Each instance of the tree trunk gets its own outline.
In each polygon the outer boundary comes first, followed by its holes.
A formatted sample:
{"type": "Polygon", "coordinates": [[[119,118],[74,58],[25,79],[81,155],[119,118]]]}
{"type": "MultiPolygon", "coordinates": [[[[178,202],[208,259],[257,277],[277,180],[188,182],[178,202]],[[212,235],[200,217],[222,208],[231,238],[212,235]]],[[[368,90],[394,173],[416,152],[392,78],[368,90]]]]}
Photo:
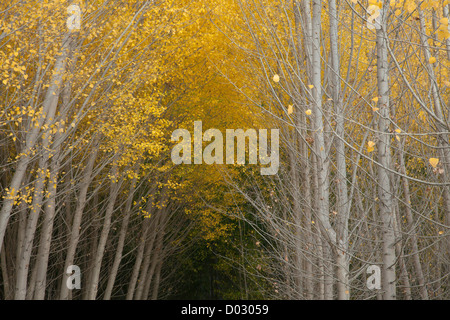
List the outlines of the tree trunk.
{"type": "Polygon", "coordinates": [[[105,214],[104,221],[96,254],[93,267],[92,276],[88,285],[88,291],[87,300],[95,300],[97,295],[98,287],[99,280],[101,267],[106,245],[107,240],[109,233],[111,225],[111,221],[112,215],[114,211],[114,205],[116,201],[120,188],[121,184],[123,180],[119,183],[118,170],[118,165],[114,164],[111,175],[112,177],[111,188],[111,192],[105,214]]]}
{"type": "Polygon", "coordinates": [[[149,229],[150,223],[149,219],[144,218],[142,225],[142,233],[140,238],[138,238],[138,250],[136,258],[131,277],[129,281],[129,284],[127,293],[126,300],[132,300],[133,298],[139,274],[140,268],[142,263],[144,252],[147,236],[149,229]]]}
{"type": "Polygon", "coordinates": [[[131,211],[136,184],[137,180],[137,176],[132,180],[129,191],[127,200],[124,211],[124,216],[120,232],[119,237],[117,248],[114,260],[113,265],[110,271],[106,290],[103,299],[106,300],[110,300],[111,298],[112,292],[118,271],[120,263],[122,258],[122,254],[125,242],[131,211]]]}
{"type": "Polygon", "coordinates": [[[347,253],[348,249],[348,222],[350,210],[348,210],[348,196],[346,170],[346,152],[344,142],[344,111],[342,103],[340,61],[338,46],[339,42],[338,31],[338,14],[336,6],[336,0],[329,0],[330,32],[330,43],[332,67],[331,74],[332,97],[336,116],[336,136],[335,140],[336,158],[336,168],[337,172],[336,176],[337,192],[337,227],[336,252],[337,278],[338,300],[349,300],[350,296],[349,271],[349,257],[347,253]]]}
{"type": "Polygon", "coordinates": [[[68,267],[74,264],[75,255],[80,236],[81,222],[86,201],[87,194],[90,183],[92,179],[92,173],[94,164],[97,156],[97,152],[96,143],[94,143],[94,150],[91,154],[83,174],[83,178],[81,183],[77,206],[74,214],[70,238],[67,251],[64,267],[63,276],[61,284],[60,300],[67,300],[69,297],[69,290],[66,284],[68,277],[66,272],[68,267]]]}
{"type": "Polygon", "coordinates": [[[395,270],[396,256],[395,249],[394,218],[394,212],[392,212],[392,196],[390,176],[388,170],[391,166],[391,149],[390,151],[391,137],[389,130],[390,119],[389,96],[389,67],[387,55],[387,30],[386,15],[387,9],[383,5],[382,14],[382,19],[381,28],[376,31],[377,61],[378,105],[380,110],[379,127],[378,129],[380,133],[378,147],[378,160],[379,164],[378,171],[379,206],[382,223],[383,257],[383,261],[382,280],[385,300],[396,300],[396,274],[395,270]]]}

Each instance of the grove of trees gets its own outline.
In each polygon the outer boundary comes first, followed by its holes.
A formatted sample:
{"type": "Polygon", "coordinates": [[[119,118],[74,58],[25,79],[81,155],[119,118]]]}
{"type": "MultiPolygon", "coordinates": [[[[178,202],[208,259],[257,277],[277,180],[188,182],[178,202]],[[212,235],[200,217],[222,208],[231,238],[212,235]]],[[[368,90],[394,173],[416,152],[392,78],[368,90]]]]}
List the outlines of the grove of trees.
{"type": "MultiPolygon", "coordinates": [[[[193,299],[450,300],[450,37],[448,0],[6,0],[0,4],[0,300],[193,299]],[[246,164],[174,164],[171,157],[175,129],[193,130],[195,121],[202,121],[203,129],[279,130],[279,169],[275,175],[261,175],[261,164],[250,164],[248,159],[255,150],[247,143],[246,164]],[[81,289],[69,288],[70,268],[75,265],[81,270],[81,289]],[[370,285],[374,280],[373,268],[380,270],[379,288],[370,285]]],[[[206,137],[191,144],[209,145],[206,137]]]]}

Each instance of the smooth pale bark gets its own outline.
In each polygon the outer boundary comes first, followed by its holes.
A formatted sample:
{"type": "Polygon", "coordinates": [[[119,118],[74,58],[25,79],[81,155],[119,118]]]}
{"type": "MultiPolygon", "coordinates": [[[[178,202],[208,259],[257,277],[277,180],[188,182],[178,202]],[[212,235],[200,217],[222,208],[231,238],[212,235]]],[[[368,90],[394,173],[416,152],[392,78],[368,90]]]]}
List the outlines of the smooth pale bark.
{"type": "Polygon", "coordinates": [[[329,237],[329,241],[334,242],[336,238],[335,233],[331,226],[329,219],[329,180],[328,176],[329,170],[329,162],[325,147],[323,118],[325,114],[322,106],[321,61],[321,24],[322,0],[313,0],[313,20],[312,24],[313,28],[312,37],[313,41],[312,48],[312,83],[314,86],[311,90],[313,101],[314,125],[315,136],[314,143],[315,148],[318,182],[318,193],[317,197],[318,203],[318,215],[322,226],[329,237]]]}
{"type": "Polygon", "coordinates": [[[37,180],[34,186],[34,193],[33,200],[27,221],[25,236],[20,254],[19,264],[17,268],[15,294],[15,300],[25,300],[27,291],[28,273],[36,229],[43,201],[44,193],[44,189],[47,173],[47,161],[48,155],[45,151],[45,155],[40,159],[38,169],[38,175],[37,180]]]}
{"type": "MultiPolygon", "coordinates": [[[[25,202],[21,202],[19,206],[18,217],[19,221],[18,222],[17,239],[16,250],[15,262],[15,266],[18,266],[20,264],[21,252],[23,251],[25,235],[26,231],[27,215],[27,205],[25,202]]],[[[14,270],[15,271],[14,273],[13,271],[14,277],[17,272],[18,271],[14,270]]]]}
{"type": "Polygon", "coordinates": [[[153,254],[152,259],[151,265],[146,276],[145,286],[144,286],[143,290],[144,294],[138,299],[141,300],[147,300],[148,298],[149,293],[151,285],[155,271],[155,269],[159,259],[159,253],[161,249],[161,246],[159,240],[160,236],[158,232],[158,244],[153,254]]]}
{"type": "MultiPolygon", "coordinates": [[[[306,200],[306,204],[304,208],[305,219],[306,239],[306,249],[309,254],[307,255],[307,259],[305,259],[305,273],[306,299],[312,300],[314,296],[313,279],[313,266],[312,262],[313,256],[313,240],[311,223],[312,219],[311,211],[311,207],[310,170],[309,162],[305,168],[303,176],[305,181],[304,188],[305,196],[306,200]]],[[[304,153],[308,153],[306,147],[304,153]]]]}
{"type": "Polygon", "coordinates": [[[112,178],[111,187],[111,191],[103,222],[102,230],[100,236],[98,247],[96,252],[92,274],[90,281],[88,284],[88,289],[87,300],[95,300],[97,295],[100,274],[102,263],[107,241],[111,226],[111,221],[112,215],[114,211],[114,205],[116,201],[120,188],[121,184],[123,180],[119,183],[118,170],[118,165],[115,163],[112,169],[111,180],[112,178]]]}
{"type": "Polygon", "coordinates": [[[159,261],[156,272],[155,277],[155,283],[153,289],[152,296],[152,300],[156,300],[158,299],[158,295],[160,283],[161,272],[163,263],[163,259],[161,258],[159,261]]]}
{"type": "MultiPolygon", "coordinates": [[[[316,158],[313,155],[309,156],[309,148],[307,142],[300,138],[301,153],[303,158],[302,166],[303,168],[302,174],[303,180],[302,191],[304,194],[305,203],[303,207],[304,219],[306,234],[305,238],[306,242],[306,250],[307,252],[305,262],[305,282],[306,298],[310,300],[314,298],[313,264],[314,254],[314,240],[312,226],[312,201],[311,178],[310,174],[311,172],[311,167],[315,165],[308,160],[316,158]]],[[[306,137],[307,132],[305,128],[301,130],[303,137],[306,137]]],[[[301,117],[303,122],[306,123],[305,115],[302,113],[301,117]]]]}
{"type": "Polygon", "coordinates": [[[340,60],[338,47],[339,43],[338,30],[338,14],[336,6],[336,0],[329,0],[330,32],[331,66],[332,66],[331,75],[332,96],[336,121],[336,136],[335,140],[336,160],[337,208],[337,226],[336,230],[337,236],[336,242],[337,246],[336,258],[337,270],[337,288],[339,300],[348,300],[350,296],[349,271],[348,241],[348,222],[350,209],[348,211],[348,196],[346,170],[346,166],[344,138],[344,111],[342,103],[340,64],[340,60]]]}
{"type": "MultiPolygon", "coordinates": [[[[400,270],[400,274],[399,278],[403,284],[403,291],[407,300],[412,300],[411,289],[411,285],[409,280],[409,276],[405,261],[405,256],[403,250],[404,244],[401,240],[396,243],[396,247],[399,263],[400,270]]],[[[395,215],[396,217],[395,222],[395,226],[394,230],[397,238],[399,238],[400,228],[400,221],[398,205],[398,201],[396,201],[396,206],[395,215]]]]}
{"type": "Polygon", "coordinates": [[[51,162],[50,174],[48,186],[49,197],[44,209],[44,219],[41,233],[37,259],[37,272],[34,299],[37,300],[42,300],[45,298],[46,276],[50,251],[54,220],[55,216],[57,183],[59,163],[59,150],[57,150],[51,162]]]}
{"type": "Polygon", "coordinates": [[[3,282],[4,298],[5,300],[9,300],[11,293],[10,279],[8,271],[6,258],[6,254],[5,250],[1,250],[3,251],[0,251],[0,266],[2,270],[2,278],[3,282]]]}
{"type": "MultiPolygon", "coordinates": [[[[350,210],[347,209],[348,201],[347,179],[346,174],[345,146],[342,140],[344,137],[344,119],[340,89],[339,60],[337,57],[337,44],[330,46],[334,49],[332,53],[333,66],[335,74],[333,86],[333,102],[335,107],[336,127],[336,133],[337,137],[335,140],[337,177],[336,181],[337,187],[337,237],[336,241],[337,245],[336,259],[337,271],[337,287],[339,300],[347,300],[350,298],[349,267],[348,242],[348,222],[350,210]]],[[[336,19],[330,18],[330,36],[332,43],[337,40],[336,30],[332,23],[336,19]]],[[[330,0],[330,15],[334,15],[331,11],[335,11],[335,2],[330,0]],[[334,10],[332,10],[333,6],[331,3],[334,3],[334,10]]]]}
{"type": "MultiPolygon", "coordinates": [[[[298,108],[294,108],[294,113],[296,117],[296,131],[294,134],[294,145],[298,145],[298,149],[293,152],[290,149],[291,164],[296,172],[292,174],[295,188],[294,197],[294,210],[297,223],[298,224],[296,234],[298,256],[303,245],[301,241],[306,241],[306,253],[301,262],[298,257],[296,270],[300,273],[297,285],[302,287],[306,299],[313,299],[313,277],[312,273],[313,269],[312,261],[313,257],[312,253],[313,251],[311,223],[311,204],[310,167],[308,145],[304,139],[307,135],[307,121],[303,112],[298,112],[298,108]],[[304,205],[301,206],[299,192],[304,194],[304,205]],[[306,235],[302,234],[301,227],[302,223],[305,227],[306,235]],[[298,165],[297,152],[301,157],[300,165],[298,165]],[[303,183],[299,183],[302,177],[303,183]],[[297,208],[300,203],[301,208],[297,208]]],[[[311,66],[311,13],[309,1],[301,1],[293,0],[293,6],[295,21],[296,38],[297,42],[295,47],[298,59],[297,63],[300,67],[304,64],[302,59],[306,59],[306,66],[307,74],[310,74],[311,66]]]]}
{"type": "MultiPolygon", "coordinates": [[[[324,240],[321,236],[321,232],[318,226],[315,218],[317,215],[311,217],[311,221],[309,223],[311,224],[312,236],[314,243],[314,250],[312,254],[315,261],[313,265],[318,266],[314,272],[314,279],[316,284],[313,283],[313,287],[317,285],[318,289],[316,289],[314,299],[319,300],[324,300],[325,294],[324,295],[325,289],[325,271],[324,267],[325,263],[323,260],[324,256],[323,251],[323,242],[324,240]]],[[[311,163],[312,171],[312,186],[313,194],[312,192],[313,201],[311,201],[312,205],[312,212],[317,212],[320,210],[318,209],[319,203],[317,198],[318,190],[318,185],[317,162],[317,157],[312,153],[312,159],[311,163]]]]}
{"type": "Polygon", "coordinates": [[[163,216],[161,220],[161,226],[158,232],[157,246],[155,252],[150,270],[150,272],[148,276],[149,282],[146,288],[146,293],[145,300],[147,300],[147,296],[149,291],[151,282],[155,272],[155,278],[153,287],[152,300],[156,300],[158,295],[158,291],[160,282],[160,275],[163,261],[164,257],[163,247],[163,242],[165,234],[165,221],[163,221],[167,219],[167,214],[166,209],[162,211],[163,216]],[[156,267],[156,272],[155,270],[156,267]]]}
{"type": "Polygon", "coordinates": [[[106,300],[110,300],[111,298],[112,292],[116,278],[119,268],[122,257],[123,250],[127,233],[128,226],[131,213],[131,209],[133,201],[133,198],[136,187],[137,178],[135,177],[132,181],[130,187],[126,204],[125,203],[124,216],[119,234],[119,238],[112,268],[109,272],[109,276],[106,290],[103,299],[106,300]]]}
{"type": "MultiPolygon", "coordinates": [[[[426,286],[426,282],[422,266],[419,255],[418,239],[414,222],[413,216],[411,210],[411,198],[410,193],[409,182],[407,178],[402,177],[402,182],[404,197],[406,203],[405,208],[405,214],[408,226],[408,234],[411,242],[412,256],[417,279],[418,280],[421,297],[424,301],[429,299],[428,292],[426,286]]],[[[406,176],[406,170],[404,158],[403,153],[403,149],[399,155],[400,161],[400,169],[402,174],[406,176]]]]}
{"type": "Polygon", "coordinates": [[[303,48],[306,54],[306,63],[307,73],[310,77],[312,70],[312,47],[313,43],[312,36],[312,31],[313,29],[311,17],[311,6],[310,1],[296,1],[297,5],[300,9],[301,18],[301,23],[303,35],[303,48]]]}
{"type": "Polygon", "coordinates": [[[29,283],[26,293],[26,300],[32,300],[33,298],[35,288],[37,273],[37,264],[35,263],[33,267],[29,283]]]}
{"type": "MultiPolygon", "coordinates": [[[[159,210],[153,214],[155,207],[151,206],[151,202],[148,203],[147,211],[151,217],[153,217],[151,222],[150,237],[149,241],[146,245],[145,257],[144,262],[142,266],[141,274],[134,298],[136,300],[145,300],[147,296],[147,291],[145,291],[145,286],[150,272],[152,278],[152,271],[148,272],[150,266],[150,271],[153,266],[153,262],[151,260],[152,255],[155,246],[157,247],[159,243],[157,239],[164,228],[164,222],[166,217],[165,212],[166,212],[166,208],[159,210]]],[[[164,203],[167,199],[167,190],[166,188],[162,190],[161,199],[161,203],[164,203]]]]}
{"type": "MultiPolygon", "coordinates": [[[[322,91],[321,74],[322,70],[321,55],[321,24],[322,4],[322,0],[313,0],[312,29],[312,85],[315,86],[311,89],[313,103],[314,123],[315,138],[314,143],[317,162],[317,167],[318,185],[316,198],[318,202],[318,216],[323,234],[329,243],[335,243],[336,239],[336,234],[331,225],[329,219],[329,163],[325,143],[323,118],[325,115],[322,103],[322,91]]],[[[333,298],[333,281],[330,281],[328,273],[324,270],[325,283],[324,294],[324,300],[330,300],[333,298]]],[[[331,257],[330,251],[327,244],[323,243],[323,262],[329,266],[331,257]]]]}
{"type": "MultiPolygon", "coordinates": [[[[95,258],[97,254],[98,245],[99,241],[99,233],[101,229],[101,219],[99,211],[99,202],[98,200],[99,196],[97,191],[92,196],[92,205],[89,207],[93,209],[91,210],[87,209],[86,211],[90,213],[88,218],[85,214],[85,219],[91,221],[90,227],[87,231],[91,236],[89,241],[85,242],[83,246],[78,249],[81,252],[88,252],[88,256],[83,259],[84,265],[81,270],[84,270],[85,280],[86,285],[82,287],[82,300],[87,300],[90,289],[89,283],[91,284],[95,262],[95,258]]],[[[91,184],[95,184],[94,180],[91,184]]]]}
{"type": "Polygon", "coordinates": [[[136,258],[131,277],[129,281],[128,289],[127,293],[126,300],[132,300],[133,298],[139,274],[139,270],[140,270],[143,258],[146,240],[147,240],[147,236],[149,229],[150,223],[150,219],[145,218],[142,224],[142,233],[140,238],[138,238],[138,249],[136,258]]]}
{"type": "MultiPolygon", "coordinates": [[[[156,245],[152,259],[152,264],[150,268],[147,276],[147,280],[145,284],[143,297],[142,295],[140,300],[147,300],[149,294],[150,288],[154,273],[156,267],[156,271],[155,284],[154,289],[159,286],[159,275],[160,269],[158,272],[157,264],[163,260],[163,244],[167,221],[168,223],[168,210],[166,206],[165,208],[159,211],[159,216],[158,224],[155,230],[157,234],[156,245]]],[[[163,199],[167,199],[166,196],[166,189],[164,192],[163,199]]],[[[153,291],[153,296],[155,295],[155,291],[153,291]]],[[[158,265],[159,269],[161,267],[158,265]]]]}
{"type": "Polygon", "coordinates": [[[320,231],[316,230],[315,236],[316,236],[317,249],[316,251],[317,257],[317,261],[316,265],[320,266],[319,267],[317,272],[318,274],[318,284],[319,290],[317,299],[321,300],[325,300],[325,267],[326,261],[324,261],[324,244],[323,246],[324,239],[321,238],[320,231]]]}
{"type": "Polygon", "coordinates": [[[299,167],[298,169],[296,156],[297,152],[296,144],[297,136],[294,131],[292,139],[294,145],[289,149],[290,171],[291,182],[293,186],[293,213],[295,224],[295,229],[294,234],[295,240],[295,256],[293,270],[294,268],[294,280],[296,289],[295,292],[295,298],[298,299],[302,296],[303,287],[302,274],[303,255],[302,250],[302,232],[301,228],[302,214],[303,214],[300,201],[301,197],[300,190],[300,184],[301,186],[299,167]]]}
{"type": "MultiPolygon", "coordinates": [[[[377,60],[377,76],[378,94],[379,120],[378,124],[379,136],[379,141],[377,149],[379,166],[378,171],[379,209],[382,222],[383,258],[382,280],[383,298],[386,300],[396,300],[396,272],[395,268],[396,260],[395,244],[394,223],[395,216],[392,207],[392,194],[390,177],[388,169],[391,168],[391,136],[389,131],[390,125],[389,90],[389,67],[387,55],[386,14],[382,14],[381,29],[377,29],[376,36],[377,60]]],[[[381,11],[385,12],[386,9],[384,5],[381,11]]]]}
{"type": "Polygon", "coordinates": [[[147,272],[151,263],[151,256],[153,249],[156,237],[158,230],[157,230],[161,215],[160,212],[153,213],[155,209],[152,205],[152,201],[148,201],[148,204],[146,210],[149,216],[146,220],[149,220],[150,225],[149,230],[149,234],[145,241],[145,249],[141,266],[138,280],[136,286],[136,291],[133,295],[132,299],[137,300],[141,300],[145,283],[146,282],[147,272]]]}
{"type": "Polygon", "coordinates": [[[74,264],[75,255],[80,236],[80,230],[83,213],[86,202],[86,199],[89,186],[92,179],[92,174],[93,168],[97,155],[98,148],[96,148],[96,143],[94,143],[94,150],[91,154],[89,158],[85,169],[83,173],[83,178],[81,182],[77,205],[73,218],[70,240],[69,240],[67,252],[64,267],[64,272],[61,284],[60,300],[67,300],[69,297],[69,293],[70,291],[66,285],[68,277],[66,272],[68,267],[74,264]]]}
{"type": "Polygon", "coordinates": [[[150,235],[150,240],[146,243],[146,247],[144,256],[144,260],[141,267],[140,275],[138,283],[134,297],[134,300],[141,300],[141,299],[148,274],[148,271],[151,264],[151,258],[153,250],[155,240],[157,232],[158,223],[160,216],[159,212],[154,219],[151,226],[150,235]]]}

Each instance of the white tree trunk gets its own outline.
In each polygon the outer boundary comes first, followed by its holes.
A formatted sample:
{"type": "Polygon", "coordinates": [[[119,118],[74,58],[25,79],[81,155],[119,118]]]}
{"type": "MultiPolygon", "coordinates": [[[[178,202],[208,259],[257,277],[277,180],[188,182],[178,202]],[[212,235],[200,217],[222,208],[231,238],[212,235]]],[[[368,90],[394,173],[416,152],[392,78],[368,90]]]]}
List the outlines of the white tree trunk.
{"type": "Polygon", "coordinates": [[[110,300],[111,298],[112,292],[119,267],[122,258],[122,254],[124,246],[127,233],[128,226],[131,213],[131,208],[132,206],[134,193],[136,185],[137,178],[135,177],[132,181],[130,187],[126,204],[125,203],[124,215],[118,241],[117,248],[114,260],[113,265],[110,271],[106,290],[103,299],[106,300],[110,300]]]}
{"type": "Polygon", "coordinates": [[[69,290],[66,284],[68,277],[66,271],[68,267],[74,264],[75,255],[77,246],[79,241],[80,235],[81,222],[86,201],[87,194],[88,190],[92,177],[92,173],[94,164],[97,157],[97,152],[96,143],[94,143],[94,152],[92,152],[90,156],[83,174],[83,178],[81,182],[80,190],[78,198],[77,206],[74,215],[72,225],[71,233],[66,256],[64,267],[64,273],[63,278],[61,283],[60,300],[65,300],[69,299],[69,290]]]}
{"type": "MultiPolygon", "coordinates": [[[[376,31],[377,61],[378,104],[380,111],[379,126],[378,161],[380,165],[378,169],[379,208],[382,221],[383,259],[382,281],[385,300],[396,300],[396,273],[395,269],[396,259],[395,245],[394,222],[395,217],[392,208],[392,194],[390,177],[388,169],[391,167],[391,136],[389,130],[390,119],[389,96],[389,67],[387,55],[387,31],[386,14],[382,14],[382,27],[376,31]]],[[[384,5],[382,11],[386,10],[384,5]]]]}
{"type": "Polygon", "coordinates": [[[92,272],[92,276],[88,285],[88,289],[87,300],[95,300],[97,295],[99,279],[100,275],[101,267],[106,245],[111,225],[111,221],[112,215],[114,211],[114,205],[116,201],[120,188],[121,182],[119,184],[118,169],[118,165],[114,164],[111,175],[113,180],[111,183],[111,191],[106,210],[103,225],[95,258],[92,272]]]}

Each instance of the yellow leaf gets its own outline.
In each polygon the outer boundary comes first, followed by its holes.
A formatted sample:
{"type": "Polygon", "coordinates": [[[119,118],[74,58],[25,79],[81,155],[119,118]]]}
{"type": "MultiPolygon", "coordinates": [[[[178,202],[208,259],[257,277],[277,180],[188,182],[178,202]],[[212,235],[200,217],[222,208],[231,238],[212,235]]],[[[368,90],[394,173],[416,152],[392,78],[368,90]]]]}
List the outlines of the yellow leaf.
{"type": "Polygon", "coordinates": [[[308,86],[310,89],[314,88],[314,85],[308,85],[308,86]]]}
{"type": "Polygon", "coordinates": [[[380,9],[382,6],[382,2],[380,2],[377,0],[369,0],[369,5],[375,5],[379,7],[380,9]]]}
{"type": "Polygon", "coordinates": [[[292,114],[293,112],[293,105],[289,105],[288,108],[288,114],[292,114]]]}
{"type": "Polygon", "coordinates": [[[279,75],[275,74],[273,77],[273,81],[276,83],[277,83],[281,80],[280,79],[279,75]]]}
{"type": "Polygon", "coordinates": [[[442,24],[447,25],[448,25],[449,22],[448,18],[442,18],[442,20],[441,18],[439,22],[442,24]]]}
{"type": "Polygon", "coordinates": [[[309,109],[305,111],[306,116],[307,115],[311,115],[312,113],[313,112],[309,109]]]}
{"type": "Polygon", "coordinates": [[[430,57],[429,61],[427,61],[431,64],[435,63],[437,61],[435,57],[430,57]]]}
{"type": "Polygon", "coordinates": [[[372,100],[372,101],[377,102],[378,102],[378,97],[374,97],[372,100]]]}
{"type": "Polygon", "coordinates": [[[439,28],[436,34],[437,34],[438,38],[442,41],[443,41],[448,38],[450,37],[450,33],[449,31],[445,29],[439,28]]]}
{"type": "Polygon", "coordinates": [[[398,16],[403,12],[399,9],[398,8],[395,12],[395,15],[398,16]]]}
{"type": "Polygon", "coordinates": [[[438,158],[431,158],[430,157],[429,162],[433,168],[436,168],[437,164],[438,166],[439,160],[438,158]]]}
{"type": "Polygon", "coordinates": [[[367,145],[368,144],[367,150],[369,153],[374,151],[375,142],[371,141],[368,141],[367,145]]]}
{"type": "Polygon", "coordinates": [[[395,132],[400,133],[401,133],[401,129],[396,129],[395,132]]]}

